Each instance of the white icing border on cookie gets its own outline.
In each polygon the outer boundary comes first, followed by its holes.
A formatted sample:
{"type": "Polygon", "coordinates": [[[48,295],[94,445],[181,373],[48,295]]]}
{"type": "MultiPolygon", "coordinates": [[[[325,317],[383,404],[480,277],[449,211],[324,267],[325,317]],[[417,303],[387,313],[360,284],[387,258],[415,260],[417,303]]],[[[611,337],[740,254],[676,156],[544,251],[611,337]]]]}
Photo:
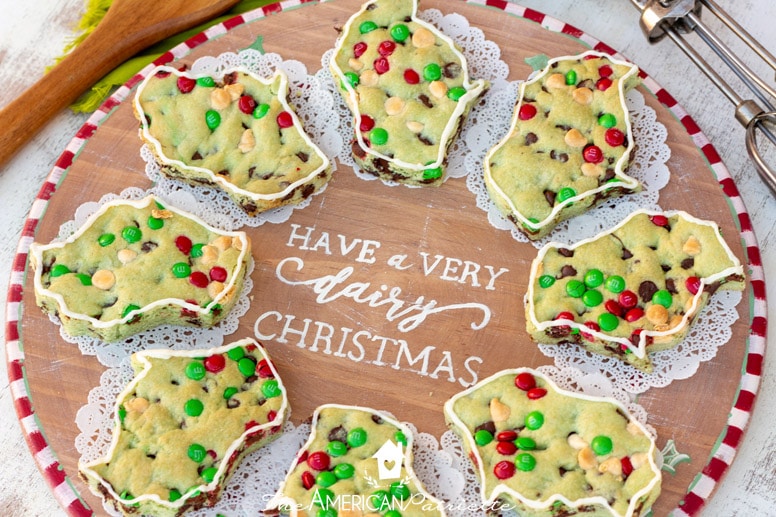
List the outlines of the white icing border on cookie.
{"type": "Polygon", "coordinates": [[[140,102],[140,95],[146,85],[158,72],[167,72],[180,77],[186,77],[195,80],[202,77],[212,77],[209,73],[195,74],[178,70],[169,66],[159,66],[152,70],[138,87],[133,100],[133,106],[142,121],[140,129],[144,140],[153,145],[157,159],[163,163],[183,171],[187,170],[200,172],[206,174],[211,181],[227,192],[234,192],[257,201],[269,201],[284,198],[296,188],[311,181],[321,172],[327,170],[330,166],[330,160],[312,140],[305,130],[295,111],[288,103],[287,96],[289,91],[288,78],[285,72],[278,68],[270,78],[265,79],[255,74],[246,68],[240,66],[226,69],[218,72],[223,76],[235,72],[242,73],[267,86],[272,85],[280,77],[278,98],[284,110],[291,115],[294,127],[299,131],[306,144],[321,158],[322,164],[307,176],[292,183],[283,190],[275,193],[267,194],[256,193],[239,187],[220,176],[210,169],[186,164],[182,161],[169,158],[164,152],[161,142],[151,135],[146,120],[146,115],[140,102]]]}
{"type": "Polygon", "coordinates": [[[513,111],[511,124],[505,136],[492,148],[488,151],[483,161],[484,178],[487,183],[509,207],[512,214],[526,227],[537,230],[549,224],[553,224],[556,217],[562,209],[582,199],[606,190],[612,187],[612,183],[605,183],[594,189],[585,191],[556,204],[546,218],[538,222],[532,222],[522,214],[502,189],[492,178],[490,167],[491,158],[499,149],[509,141],[519,121],[519,113],[527,86],[540,81],[552,70],[552,65],[557,62],[571,60],[575,61],[582,60],[589,56],[605,58],[614,64],[631,68],[618,82],[618,90],[621,109],[625,115],[626,135],[628,146],[616,164],[614,170],[615,176],[619,178],[625,188],[634,189],[638,187],[639,183],[636,179],[625,174],[623,170],[635,145],[632,128],[631,120],[625,98],[624,85],[631,76],[638,73],[638,67],[630,63],[618,60],[607,54],[595,51],[587,51],[577,55],[562,56],[549,60],[545,68],[528,80],[520,84],[519,88],[518,101],[513,111]]]}
{"type": "Polygon", "coordinates": [[[309,437],[295,456],[286,474],[277,491],[267,504],[266,509],[272,509],[287,505],[290,510],[290,517],[298,517],[299,513],[296,501],[292,498],[283,494],[289,476],[299,462],[299,454],[309,449],[316,437],[317,429],[317,423],[320,414],[324,409],[331,408],[348,411],[353,410],[377,415],[401,431],[408,440],[403,452],[403,464],[407,472],[415,482],[419,493],[423,495],[425,501],[429,501],[435,504],[442,517],[446,517],[446,513],[443,502],[428,493],[413,468],[413,451],[414,435],[411,429],[394,418],[388,413],[364,406],[348,405],[330,403],[319,406],[315,409],[310,426],[311,432],[309,437]]]}
{"type": "Polygon", "coordinates": [[[553,326],[563,325],[572,327],[605,341],[613,341],[625,346],[639,358],[645,358],[647,338],[651,336],[668,336],[676,333],[688,326],[690,317],[697,313],[699,302],[705,286],[733,274],[744,275],[743,267],[726,242],[721,236],[719,227],[715,222],[696,218],[684,211],[679,210],[667,211],[653,211],[642,209],[632,213],[615,226],[590,238],[579,241],[571,245],[555,242],[550,242],[539,250],[536,258],[532,262],[525,301],[528,306],[529,316],[534,327],[541,331],[553,326]],[[728,258],[734,265],[712,275],[700,279],[701,285],[692,300],[692,304],[685,313],[680,324],[664,331],[646,330],[640,333],[639,345],[636,349],[629,339],[615,337],[590,328],[579,322],[566,320],[538,322],[534,308],[534,287],[539,268],[546,253],[553,248],[564,248],[573,250],[580,246],[597,240],[618,230],[629,222],[633,218],[644,213],[649,216],[662,215],[669,217],[678,216],[692,223],[713,228],[721,247],[726,253],[728,258]]]}
{"type": "Polygon", "coordinates": [[[180,508],[199,492],[206,493],[213,491],[223,479],[225,469],[230,464],[229,460],[248,435],[283,424],[287,418],[290,411],[287,392],[280,376],[264,347],[252,338],[244,338],[238,341],[212,349],[174,350],[156,349],[137,352],[134,356],[143,368],[117,397],[114,412],[114,423],[113,436],[110,447],[105,456],[89,463],[79,464],[79,468],[86,476],[102,485],[113,500],[130,505],[146,501],[152,502],[173,510],[180,508]],[[282,403],[274,420],[246,429],[227,449],[216,473],[210,483],[192,487],[176,501],[163,500],[157,494],[144,494],[125,501],[103,477],[94,471],[92,468],[111,459],[118,444],[118,435],[116,430],[120,425],[118,406],[135,388],[151,369],[151,364],[147,357],[163,359],[174,357],[189,357],[194,358],[209,355],[225,353],[234,348],[248,345],[256,346],[265,358],[282,393],[282,403]]]}
{"type": "Polygon", "coordinates": [[[340,53],[354,22],[371,5],[380,0],[370,0],[362,5],[361,9],[350,17],[337,40],[331,57],[330,66],[336,77],[345,88],[350,101],[350,105],[354,107],[353,114],[356,119],[353,125],[359,147],[367,153],[407,169],[418,171],[432,168],[441,167],[446,156],[446,145],[451,139],[460,119],[470,103],[480,95],[486,86],[486,82],[482,79],[471,82],[469,77],[468,64],[466,58],[457,48],[454,41],[443,33],[435,26],[423,20],[417,16],[418,0],[412,0],[413,4],[411,21],[427,29],[449,46],[461,62],[464,78],[463,85],[467,92],[458,99],[456,108],[450,117],[440,139],[439,149],[437,159],[431,164],[410,163],[378,152],[366,145],[364,135],[360,128],[361,118],[361,113],[358,108],[357,92],[346,79],[343,70],[336,64],[336,57],[340,53]]]}
{"type": "Polygon", "coordinates": [[[138,200],[117,199],[103,204],[78,230],[65,240],[44,245],[33,243],[30,247],[30,255],[34,268],[34,288],[36,292],[54,299],[57,303],[60,313],[71,319],[86,321],[96,329],[108,329],[128,322],[139,315],[165,305],[178,305],[183,309],[205,315],[228,294],[234,291],[234,284],[240,273],[247,253],[250,258],[251,245],[246,233],[242,231],[226,231],[210,226],[197,216],[168,205],[166,201],[154,195],[150,195],[138,200]],[[203,307],[196,304],[189,303],[179,298],[165,298],[157,300],[136,310],[130,311],[124,318],[103,321],[84,314],[74,312],[68,308],[62,295],[42,287],[42,256],[43,252],[54,249],[60,249],[74,242],[94,224],[99,217],[112,207],[120,207],[126,205],[139,209],[145,208],[158,200],[166,209],[192,221],[213,233],[239,239],[242,245],[237,261],[237,265],[229,281],[224,288],[210,303],[203,307]]]}
{"type": "Polygon", "coordinates": [[[566,390],[559,387],[551,378],[532,368],[522,367],[523,368],[507,369],[496,373],[448,399],[444,406],[444,414],[461,430],[469,430],[464,423],[453,410],[456,401],[468,395],[487,384],[503,376],[520,374],[526,372],[544,380],[553,391],[565,396],[595,402],[608,402],[616,405],[643,434],[650,439],[650,448],[647,455],[650,467],[654,475],[649,484],[632,496],[628,511],[625,516],[621,516],[614,511],[604,497],[598,496],[583,498],[573,502],[561,494],[554,494],[550,496],[543,502],[526,498],[503,483],[499,483],[488,497],[486,496],[484,482],[485,478],[484,463],[477,449],[477,445],[472,432],[465,432],[461,439],[466,440],[469,449],[476,456],[477,462],[473,466],[479,473],[479,480],[482,485],[480,491],[482,504],[487,508],[498,500],[501,495],[505,494],[519,500],[528,507],[538,510],[546,510],[551,508],[553,503],[560,500],[567,506],[574,508],[589,504],[600,505],[610,510],[613,516],[626,517],[630,516],[641,497],[647,495],[662,478],[661,470],[655,462],[656,448],[655,439],[640,421],[634,418],[623,404],[614,398],[592,396],[566,390]]]}

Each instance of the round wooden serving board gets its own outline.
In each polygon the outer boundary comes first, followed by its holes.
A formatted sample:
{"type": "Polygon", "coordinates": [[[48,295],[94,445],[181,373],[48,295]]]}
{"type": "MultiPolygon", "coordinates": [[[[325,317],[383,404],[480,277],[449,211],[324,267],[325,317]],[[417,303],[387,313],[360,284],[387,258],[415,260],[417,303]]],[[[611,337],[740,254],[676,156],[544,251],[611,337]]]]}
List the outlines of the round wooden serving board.
{"type": "MultiPolygon", "coordinates": [[[[341,164],[328,187],[304,209],[294,211],[288,223],[249,228],[256,264],[250,310],[241,320],[239,331],[225,342],[253,335],[265,343],[290,393],[293,421],[302,422],[321,403],[357,404],[382,409],[439,437],[445,430],[442,403],[465,386],[504,368],[550,364],[526,335],[522,301],[535,249],[492,227],[462,179],[450,179],[439,188],[389,187],[378,181],[363,181],[341,164]],[[490,308],[490,322],[480,331],[470,327],[482,319],[483,311],[472,308],[434,313],[405,333],[397,321],[388,321],[384,307],[371,308],[344,297],[321,304],[310,287],[280,283],[275,269],[283,260],[282,272],[303,281],[353,268],[348,282],[370,282],[366,294],[400,288],[402,300],[436,300],[441,305],[476,303],[490,308]],[[282,334],[284,323],[296,332],[282,334]],[[490,271],[503,273],[492,279],[490,271]],[[305,266],[296,272],[299,259],[305,266]]],[[[648,411],[662,446],[669,438],[692,459],[664,477],[662,494],[655,507],[655,516],[677,508],[723,438],[746,365],[752,292],[744,295],[730,341],[690,379],[674,382],[664,389],[650,389],[638,400],[648,411]]],[[[102,513],[102,505],[77,478],[76,413],[87,401],[87,392],[99,384],[104,366],[59,337],[59,328],[36,308],[29,274],[23,290],[24,309],[20,318],[26,380],[38,424],[76,490],[96,513],[102,513]]],[[[36,242],[50,242],[80,204],[131,186],[150,187],[139,152],[141,144],[129,99],[117,105],[88,139],[52,195],[37,227],[36,242]]],[[[241,50],[263,37],[263,50],[303,62],[311,73],[319,69],[322,53],[333,46],[340,29],[362,0],[338,0],[291,9],[232,27],[223,35],[206,38],[176,64],[190,64],[199,57],[241,50]]],[[[735,214],[708,163],[683,126],[655,94],[642,86],[641,90],[669,132],[671,182],[659,195],[663,209],[683,209],[698,217],[718,221],[734,252],[746,263],[735,214]]],[[[548,30],[525,16],[510,15],[502,10],[456,1],[424,0],[419,8],[461,13],[500,47],[512,80],[525,78],[532,71],[523,59],[540,54],[555,56],[578,53],[588,48],[578,38],[548,30]]]]}

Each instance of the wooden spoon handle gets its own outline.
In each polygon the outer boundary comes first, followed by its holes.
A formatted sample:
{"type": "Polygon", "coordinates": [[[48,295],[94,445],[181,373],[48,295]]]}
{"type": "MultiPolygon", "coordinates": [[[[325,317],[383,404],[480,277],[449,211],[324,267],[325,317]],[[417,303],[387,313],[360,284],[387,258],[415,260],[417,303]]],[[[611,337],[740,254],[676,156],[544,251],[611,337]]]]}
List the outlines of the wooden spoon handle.
{"type": "Polygon", "coordinates": [[[22,94],[5,107],[0,114],[0,164],[4,163],[47,122],[79,97],[81,93],[104,76],[116,65],[132,55],[131,50],[113,45],[94,37],[97,31],[87,38],[59,63],[22,94]]]}

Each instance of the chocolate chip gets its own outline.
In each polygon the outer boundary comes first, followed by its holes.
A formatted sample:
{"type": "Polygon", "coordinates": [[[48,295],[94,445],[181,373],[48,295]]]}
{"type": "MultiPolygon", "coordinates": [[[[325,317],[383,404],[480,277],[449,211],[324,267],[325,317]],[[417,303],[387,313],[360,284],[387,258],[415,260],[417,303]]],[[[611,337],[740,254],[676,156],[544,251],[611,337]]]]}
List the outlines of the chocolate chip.
{"type": "Polygon", "coordinates": [[[492,421],[488,421],[478,426],[474,429],[475,433],[480,430],[486,430],[495,436],[496,432],[496,427],[494,422],[492,421]]]}
{"type": "Polygon", "coordinates": [[[154,249],[158,247],[158,244],[154,242],[150,241],[145,241],[141,246],[141,251],[145,253],[147,253],[154,250],[154,249]]]}
{"type": "Polygon", "coordinates": [[[554,191],[550,190],[544,190],[544,196],[550,207],[554,206],[556,197],[556,193],[554,191]]]}
{"type": "Polygon", "coordinates": [[[621,259],[626,260],[632,258],[633,256],[632,252],[631,252],[626,248],[623,247],[622,250],[621,259]]]}
{"type": "Polygon", "coordinates": [[[430,100],[428,96],[424,94],[421,94],[418,98],[418,99],[422,104],[428,108],[432,108],[435,106],[434,105],[430,100]]]}
{"type": "Polygon", "coordinates": [[[567,258],[573,257],[574,255],[574,251],[566,248],[558,248],[558,254],[567,258]]]}
{"type": "Polygon", "coordinates": [[[450,62],[445,65],[443,69],[443,73],[446,78],[453,79],[459,76],[462,70],[460,64],[454,62],[450,62]]]}
{"type": "Polygon", "coordinates": [[[328,441],[338,441],[343,443],[347,443],[347,431],[344,427],[340,425],[332,429],[331,430],[328,435],[328,441]]]}
{"type": "Polygon", "coordinates": [[[229,176],[230,174],[229,170],[225,169],[223,169],[221,170],[216,172],[217,175],[222,176],[229,176]]]}
{"type": "Polygon", "coordinates": [[[241,403],[239,399],[232,397],[227,400],[226,404],[227,408],[232,409],[239,407],[241,403]]]}
{"type": "Polygon", "coordinates": [[[383,424],[384,421],[382,417],[376,414],[372,414],[371,418],[374,423],[379,424],[377,425],[383,424]]]}
{"type": "Polygon", "coordinates": [[[577,271],[576,270],[573,266],[569,265],[565,265],[561,268],[560,277],[558,278],[563,278],[571,276],[575,276],[577,275],[577,271]]]}
{"type": "Polygon", "coordinates": [[[304,163],[307,163],[309,159],[309,154],[300,151],[300,152],[295,155],[304,163]]]}
{"type": "Polygon", "coordinates": [[[658,288],[654,282],[647,280],[640,283],[638,290],[639,295],[643,302],[646,303],[652,300],[653,295],[658,291],[658,288]]]}
{"type": "Polygon", "coordinates": [[[424,144],[425,145],[430,146],[434,146],[433,142],[423,135],[419,133],[417,135],[418,140],[424,144]]]}
{"type": "Polygon", "coordinates": [[[686,270],[694,267],[694,258],[690,257],[691,258],[686,258],[681,261],[681,267],[686,270]]]}
{"type": "Polygon", "coordinates": [[[667,278],[669,279],[666,279],[666,290],[673,294],[678,294],[678,290],[676,289],[675,280],[671,278],[667,278]]]}
{"type": "Polygon", "coordinates": [[[526,134],[525,139],[525,144],[526,146],[531,145],[537,142],[538,141],[538,137],[535,133],[531,132],[530,132],[526,134]]]}
{"type": "Polygon", "coordinates": [[[661,264],[661,268],[663,272],[667,272],[671,270],[671,266],[667,264],[661,264]]]}

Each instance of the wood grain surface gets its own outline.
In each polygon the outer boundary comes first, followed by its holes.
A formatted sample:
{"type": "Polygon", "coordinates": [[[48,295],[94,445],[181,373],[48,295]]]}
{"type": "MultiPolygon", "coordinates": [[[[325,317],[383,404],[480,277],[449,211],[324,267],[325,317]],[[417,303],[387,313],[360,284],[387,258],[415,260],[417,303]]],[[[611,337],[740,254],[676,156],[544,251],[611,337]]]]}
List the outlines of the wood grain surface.
{"type": "MultiPolygon", "coordinates": [[[[438,436],[445,430],[441,404],[473,378],[465,359],[477,356],[476,375],[481,379],[501,368],[550,364],[525,335],[522,305],[530,262],[537,252],[533,246],[514,241],[507,232],[493,230],[461,178],[449,180],[439,189],[389,188],[377,181],[362,181],[341,164],[328,188],[303,210],[296,210],[288,223],[250,229],[256,261],[253,300],[234,338],[254,335],[254,323],[269,312],[295,316],[300,327],[305,319],[331,325],[342,339],[344,327],[363,332],[364,358],[359,362],[312,348],[310,339],[303,347],[292,341],[264,340],[290,392],[294,421],[304,420],[318,404],[329,402],[360,404],[386,410],[438,436]],[[343,300],[324,305],[317,303],[311,290],[278,282],[275,269],[288,256],[304,260],[304,271],[314,276],[333,273],[352,265],[356,280],[401,287],[409,300],[422,295],[447,304],[478,301],[494,312],[484,330],[471,330],[468,320],[478,320],[477,312],[449,312],[435,315],[410,333],[402,333],[379,312],[343,300]],[[443,280],[436,274],[424,275],[420,270],[420,251],[510,270],[495,281],[493,290],[443,280]],[[351,239],[379,241],[374,264],[355,260],[353,255],[342,257],[336,244],[331,255],[289,245],[294,225],[351,239]],[[433,345],[425,375],[416,373],[399,352],[402,339],[414,355],[433,345]],[[405,254],[416,268],[402,272],[386,266],[386,258],[405,254]],[[455,374],[450,377],[443,352],[448,352],[455,374]]],[[[680,451],[690,454],[693,462],[679,466],[676,476],[666,475],[655,513],[662,516],[677,505],[695,476],[704,465],[726,421],[738,385],[746,344],[749,296],[744,296],[732,337],[714,360],[701,364],[696,376],[661,389],[651,389],[639,398],[658,433],[660,445],[672,438],[680,451]]],[[[34,296],[29,280],[24,295],[23,337],[28,382],[40,424],[66,472],[75,478],[77,460],[75,415],[104,369],[94,357],[87,357],[59,338],[58,330],[32,303],[34,296]]],[[[126,101],[98,128],[52,198],[36,240],[48,243],[56,234],[61,222],[72,219],[74,207],[129,186],[149,187],[139,155],[140,143],[130,104],[126,101]]],[[[340,0],[290,11],[242,26],[195,49],[182,63],[191,63],[198,57],[246,48],[261,35],[264,50],[304,62],[310,71],[319,69],[321,53],[333,46],[337,30],[358,7],[362,0],[340,0]]],[[[661,191],[660,204],[664,209],[681,209],[719,223],[725,236],[738,235],[730,210],[710,170],[681,125],[650,93],[642,88],[648,103],[657,111],[659,120],[669,129],[671,183],[661,191]]],[[[499,46],[511,70],[510,79],[526,78],[530,70],[523,59],[537,54],[566,55],[586,49],[576,40],[547,31],[533,23],[487,8],[438,0],[424,0],[422,8],[439,8],[443,13],[458,12],[499,46]]],[[[77,479],[74,483],[92,508],[99,513],[101,505],[77,479]]],[[[741,242],[729,237],[728,242],[743,262],[741,242]]],[[[352,339],[344,336],[345,352],[359,353],[352,339]]],[[[261,328],[277,331],[269,316],[261,328]]]]}

